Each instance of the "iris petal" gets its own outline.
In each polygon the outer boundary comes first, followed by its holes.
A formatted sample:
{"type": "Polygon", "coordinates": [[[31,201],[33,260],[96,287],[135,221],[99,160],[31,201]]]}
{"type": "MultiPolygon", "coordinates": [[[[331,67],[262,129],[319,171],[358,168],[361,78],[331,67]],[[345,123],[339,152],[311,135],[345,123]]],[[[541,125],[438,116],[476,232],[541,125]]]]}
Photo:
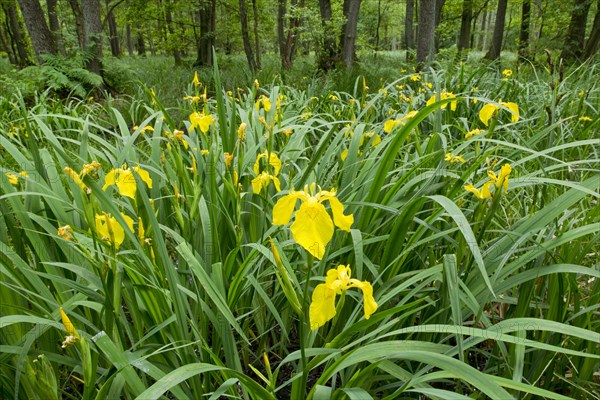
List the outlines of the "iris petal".
{"type": "Polygon", "coordinates": [[[485,126],[488,126],[489,122],[489,121],[493,115],[499,107],[493,104],[485,104],[482,108],[479,113],[479,117],[485,126]]]}
{"type": "Polygon", "coordinates": [[[334,222],[337,227],[345,231],[350,231],[351,226],[354,222],[354,218],[352,214],[348,215],[344,215],[344,207],[337,197],[325,195],[321,198],[329,201],[332,210],[334,222]]]}
{"type": "Polygon", "coordinates": [[[275,205],[273,209],[273,225],[286,225],[290,221],[298,196],[293,192],[289,194],[280,198],[275,205]]]}
{"type": "Polygon", "coordinates": [[[335,304],[336,291],[329,288],[327,284],[320,284],[313,290],[312,299],[309,309],[309,313],[310,325],[312,330],[316,329],[324,325],[328,321],[334,317],[336,313],[335,304]]]}
{"type": "Polygon", "coordinates": [[[122,170],[118,175],[116,179],[116,184],[120,194],[131,198],[135,200],[135,195],[137,187],[133,174],[130,170],[122,170]]]}
{"type": "Polygon", "coordinates": [[[325,208],[322,204],[314,202],[304,202],[296,213],[294,222],[290,228],[293,234],[295,241],[303,247],[316,258],[320,260],[324,256],[326,246],[331,239],[334,231],[333,223],[325,208]]]}

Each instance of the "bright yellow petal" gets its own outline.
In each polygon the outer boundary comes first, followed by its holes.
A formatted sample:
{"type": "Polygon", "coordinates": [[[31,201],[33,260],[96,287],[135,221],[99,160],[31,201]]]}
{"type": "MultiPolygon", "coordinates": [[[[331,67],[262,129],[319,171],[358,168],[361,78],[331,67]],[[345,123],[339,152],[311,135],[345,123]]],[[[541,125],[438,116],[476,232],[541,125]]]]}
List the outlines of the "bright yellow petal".
{"type": "Polygon", "coordinates": [[[200,129],[203,133],[207,133],[210,127],[210,126],[214,121],[213,117],[209,114],[210,115],[203,116],[199,119],[198,124],[198,125],[200,129]]]}
{"type": "Polygon", "coordinates": [[[276,176],[271,176],[271,178],[273,181],[275,187],[278,193],[280,190],[281,192],[280,181],[276,176]]]}
{"type": "Polygon", "coordinates": [[[344,149],[340,155],[341,159],[343,160],[341,161],[345,161],[347,157],[348,153],[348,149],[344,149]]]}
{"type": "Polygon", "coordinates": [[[436,98],[437,96],[435,93],[434,95],[430,97],[426,103],[426,106],[430,106],[430,105],[435,103],[436,102],[436,98]]]}
{"type": "Polygon", "coordinates": [[[398,121],[394,119],[389,119],[391,120],[387,120],[384,124],[384,132],[386,133],[390,133],[398,123],[398,121]]]}
{"type": "Polygon", "coordinates": [[[517,104],[513,102],[501,102],[502,105],[506,107],[512,112],[511,119],[512,122],[516,122],[518,121],[520,116],[519,112],[519,108],[517,104]]]}
{"type": "Polygon", "coordinates": [[[372,286],[368,281],[364,281],[361,288],[363,293],[364,311],[365,319],[369,319],[372,314],[377,310],[378,306],[374,299],[373,294],[373,290],[372,286]]]}
{"type": "Polygon", "coordinates": [[[278,175],[282,165],[280,160],[276,153],[272,152],[271,151],[269,158],[269,164],[273,167],[274,171],[274,175],[276,176],[278,175]]]}
{"type": "Polygon", "coordinates": [[[149,175],[148,171],[143,170],[141,167],[137,166],[133,168],[135,169],[134,170],[147,185],[150,190],[152,187],[152,181],[149,175]]]}
{"type": "Polygon", "coordinates": [[[489,121],[493,115],[499,107],[493,104],[488,103],[483,106],[479,113],[479,117],[485,126],[488,126],[489,122],[489,121]]]}
{"type": "Polygon", "coordinates": [[[481,191],[477,189],[471,184],[467,185],[465,185],[464,188],[466,190],[473,193],[477,198],[481,199],[483,198],[482,195],[481,191]]]}
{"type": "Polygon", "coordinates": [[[336,314],[335,303],[335,299],[336,293],[325,284],[318,284],[315,288],[312,294],[312,300],[309,309],[309,314],[310,326],[312,330],[317,329],[333,318],[336,314]]]}
{"type": "Polygon", "coordinates": [[[289,194],[284,196],[279,199],[275,205],[273,209],[273,225],[286,225],[290,220],[295,207],[296,202],[298,198],[296,194],[293,191],[289,194]]]}
{"type": "Polygon", "coordinates": [[[258,155],[257,154],[256,160],[253,167],[253,172],[254,170],[255,175],[258,175],[260,170],[260,160],[265,157],[266,157],[266,152],[258,155]]]}
{"type": "Polygon", "coordinates": [[[130,170],[124,170],[120,173],[119,173],[116,179],[116,185],[121,195],[129,197],[135,200],[135,195],[137,187],[133,174],[130,170]]]}
{"type": "Polygon", "coordinates": [[[322,196],[323,201],[328,200],[332,210],[333,218],[335,225],[339,228],[345,231],[350,231],[351,226],[354,222],[354,218],[352,214],[348,215],[344,215],[344,207],[337,197],[329,195],[325,195],[327,196],[322,196]]]}
{"type": "Polygon", "coordinates": [[[251,181],[253,192],[255,194],[259,194],[262,190],[262,189],[267,187],[269,182],[269,180],[268,175],[264,172],[260,174],[255,178],[251,181]]]}
{"type": "Polygon", "coordinates": [[[296,213],[294,222],[290,228],[293,234],[295,241],[309,252],[316,258],[320,260],[324,255],[326,246],[332,238],[334,229],[332,221],[324,206],[316,202],[312,201],[310,202],[304,202],[296,213]]]}
{"type": "Polygon", "coordinates": [[[491,181],[487,181],[482,187],[481,192],[481,199],[486,199],[491,198],[491,193],[490,188],[493,183],[491,181]]]}

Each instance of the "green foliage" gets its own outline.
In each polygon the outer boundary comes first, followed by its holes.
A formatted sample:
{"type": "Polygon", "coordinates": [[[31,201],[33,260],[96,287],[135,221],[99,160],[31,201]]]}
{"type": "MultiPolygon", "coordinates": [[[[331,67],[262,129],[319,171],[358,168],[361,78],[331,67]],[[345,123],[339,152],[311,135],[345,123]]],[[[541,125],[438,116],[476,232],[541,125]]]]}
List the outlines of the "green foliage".
{"type": "Polygon", "coordinates": [[[0,395],[9,398],[30,398],[35,377],[44,375],[39,388],[66,398],[194,398],[200,396],[258,399],[325,398],[589,398],[597,388],[600,275],[598,265],[600,158],[596,135],[599,127],[600,89],[597,85],[598,65],[590,63],[564,73],[520,65],[507,77],[497,65],[455,64],[418,75],[379,67],[396,61],[394,54],[363,62],[366,79],[358,71],[304,80],[294,72],[279,78],[266,69],[257,85],[236,67],[235,58],[219,58],[228,74],[200,70],[201,85],[193,86],[191,69],[175,69],[164,84],[164,57],[127,61],[145,87],[130,87],[132,99],[108,98],[101,104],[38,95],[29,106],[20,95],[0,99],[0,302],[2,309],[0,320],[0,395]],[[349,233],[337,228],[319,261],[297,244],[290,226],[273,226],[273,206],[284,195],[314,181],[325,190],[332,189],[354,220],[349,233]],[[353,279],[371,282],[378,310],[365,320],[361,292],[347,291],[337,297],[336,315],[318,330],[310,330],[307,315],[313,289],[338,265],[350,265],[353,279]],[[279,155],[281,193],[272,184],[255,194],[252,187],[256,157],[266,151],[279,155]],[[507,162],[512,166],[507,193],[500,186],[490,199],[480,200],[463,188],[469,183],[479,188],[507,162]],[[114,184],[106,186],[110,170],[125,167],[147,170],[151,188],[139,171],[123,184],[137,183],[134,198],[122,195],[114,184]],[[521,117],[514,122],[508,109],[499,108],[486,127],[479,117],[482,106],[499,101],[518,103],[521,117]],[[217,120],[204,132],[191,124],[188,117],[199,111],[217,120]],[[83,178],[82,187],[63,170],[66,166],[78,172],[93,161],[100,163],[83,178]],[[102,233],[96,224],[104,212],[115,217],[112,234],[102,233]],[[463,156],[465,163],[447,161],[446,153],[463,156]],[[428,101],[445,90],[457,97],[428,101]],[[78,337],[59,315],[62,306],[78,337]],[[269,99],[269,108],[255,105],[260,95],[269,99]],[[307,82],[302,89],[286,84],[285,80],[307,82]],[[203,94],[207,84],[207,100],[182,99],[203,94]],[[123,229],[123,242],[116,245],[117,229],[123,229]],[[486,132],[466,138],[476,128],[486,132]],[[18,175],[14,185],[5,173],[18,175]],[[43,353],[42,365],[31,364],[43,353]],[[73,343],[61,348],[67,335],[73,343]],[[131,231],[124,216],[133,219],[131,231]],[[391,130],[388,120],[399,120],[391,130]]]}

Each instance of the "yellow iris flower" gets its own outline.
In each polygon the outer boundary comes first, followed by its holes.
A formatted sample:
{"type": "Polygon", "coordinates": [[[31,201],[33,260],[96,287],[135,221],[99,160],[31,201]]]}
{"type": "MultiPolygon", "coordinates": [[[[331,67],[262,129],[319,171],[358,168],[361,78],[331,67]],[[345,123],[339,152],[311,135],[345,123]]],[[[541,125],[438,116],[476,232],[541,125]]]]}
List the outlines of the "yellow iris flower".
{"type": "MultiPolygon", "coordinates": [[[[489,103],[483,106],[479,113],[479,117],[485,126],[488,126],[489,121],[498,109],[502,108],[498,105],[489,103]]],[[[509,109],[512,115],[511,118],[511,122],[517,122],[520,116],[519,112],[519,108],[517,104],[512,102],[504,102],[500,101],[499,104],[509,109]]]]}
{"type": "Polygon", "coordinates": [[[198,77],[197,71],[195,71],[194,74],[193,80],[192,82],[195,87],[197,87],[201,85],[201,84],[198,77]]]}
{"type": "Polygon", "coordinates": [[[275,187],[278,192],[281,190],[280,183],[279,179],[275,176],[268,173],[264,171],[258,175],[251,181],[253,193],[257,194],[261,192],[263,189],[267,189],[270,182],[273,181],[275,187]]]}
{"type": "Polygon", "coordinates": [[[491,194],[490,187],[493,183],[491,181],[487,181],[483,186],[481,190],[477,189],[471,184],[464,186],[464,189],[473,193],[478,199],[482,200],[491,198],[491,194]]]}
{"type": "Polygon", "coordinates": [[[264,158],[268,158],[268,164],[273,167],[275,177],[278,175],[282,165],[280,160],[276,153],[272,152],[269,153],[266,151],[257,156],[253,169],[254,173],[258,175],[260,171],[260,160],[264,158]]]}
{"type": "Polygon", "coordinates": [[[201,131],[206,134],[211,126],[215,121],[211,114],[205,115],[202,113],[195,112],[190,114],[189,118],[192,128],[197,128],[201,131]]]}
{"type": "Polygon", "coordinates": [[[465,163],[466,161],[462,156],[458,155],[459,156],[451,154],[453,153],[448,152],[445,156],[445,161],[449,161],[451,163],[455,163],[459,162],[461,163],[465,163]]]}
{"type": "Polygon", "coordinates": [[[268,187],[269,183],[272,181],[278,193],[281,189],[280,186],[280,182],[277,176],[281,168],[281,162],[276,153],[265,151],[257,156],[253,169],[256,176],[251,182],[253,191],[253,193],[257,194],[268,187]],[[266,170],[260,171],[260,160],[264,158],[269,160],[266,170]],[[269,166],[272,167],[273,175],[267,172],[269,166]]]}
{"type": "Polygon", "coordinates": [[[488,176],[490,177],[490,181],[487,182],[483,185],[481,190],[477,189],[472,185],[468,185],[464,186],[464,189],[473,193],[479,200],[488,199],[492,197],[490,188],[493,184],[498,192],[503,187],[506,194],[508,190],[509,176],[512,171],[510,164],[506,163],[501,169],[497,176],[493,171],[488,171],[488,176]]]}
{"type": "Polygon", "coordinates": [[[271,108],[271,103],[269,98],[263,95],[261,95],[256,102],[255,105],[256,110],[260,110],[261,104],[265,111],[265,112],[269,112],[271,108]]]}
{"type": "Polygon", "coordinates": [[[495,185],[497,189],[504,187],[504,192],[507,193],[508,191],[509,176],[512,171],[510,164],[506,163],[501,169],[498,176],[492,171],[488,171],[488,175],[490,178],[491,182],[495,185]]]}
{"type": "Polygon", "coordinates": [[[364,310],[365,319],[369,319],[372,314],[377,310],[378,306],[374,299],[372,285],[366,281],[361,281],[351,278],[351,271],[349,266],[340,265],[335,269],[330,269],[327,274],[325,283],[317,285],[312,294],[312,300],[309,309],[310,326],[312,330],[317,329],[333,318],[336,314],[335,301],[335,297],[350,288],[360,288],[363,292],[364,310]]]}
{"type": "Polygon", "coordinates": [[[324,191],[320,189],[315,194],[316,184],[312,183],[310,189],[306,185],[303,191],[292,191],[278,200],[273,209],[273,225],[285,225],[290,222],[297,200],[301,200],[302,204],[295,214],[295,218],[290,228],[295,241],[304,248],[317,259],[322,259],[326,246],[332,238],[334,230],[334,223],[339,228],[348,232],[354,221],[353,215],[344,215],[344,205],[337,199],[335,191],[324,191]],[[333,216],[333,221],[323,205],[325,201],[329,202],[333,216]]]}
{"type": "MultiPolygon", "coordinates": [[[[120,194],[134,199],[137,188],[136,182],[132,170],[128,168],[118,168],[110,171],[105,178],[105,183],[102,189],[106,190],[109,186],[116,185],[120,194]]],[[[147,185],[150,188],[152,188],[152,181],[148,172],[139,167],[134,167],[133,169],[147,185]]]]}
{"type": "MultiPolygon", "coordinates": [[[[105,213],[101,215],[97,213],[95,220],[96,230],[98,234],[103,240],[113,244],[115,248],[119,248],[125,237],[125,233],[123,227],[118,223],[116,219],[109,214],[105,213]]],[[[127,215],[121,214],[123,217],[129,229],[133,232],[133,219],[127,215]]]]}
{"type": "MultiPolygon", "coordinates": [[[[439,96],[439,100],[444,100],[449,98],[451,99],[455,99],[456,97],[453,93],[444,91],[442,91],[442,92],[439,96]]],[[[432,95],[428,101],[427,100],[426,106],[428,106],[438,101],[437,97],[437,93],[436,92],[433,96],[432,95]]],[[[453,101],[451,102],[450,103],[450,107],[452,111],[455,111],[457,106],[457,101],[453,101]]],[[[447,103],[443,105],[440,108],[445,109],[447,105],[447,103]]]]}

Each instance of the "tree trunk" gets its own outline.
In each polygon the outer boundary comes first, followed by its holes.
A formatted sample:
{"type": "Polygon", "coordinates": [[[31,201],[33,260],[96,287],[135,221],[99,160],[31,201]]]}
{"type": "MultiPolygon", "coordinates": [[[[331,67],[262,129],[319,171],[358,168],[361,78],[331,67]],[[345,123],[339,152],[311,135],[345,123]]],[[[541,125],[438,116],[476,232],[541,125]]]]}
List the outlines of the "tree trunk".
{"type": "Polygon", "coordinates": [[[279,51],[281,63],[283,68],[287,69],[291,68],[285,55],[286,51],[285,46],[285,25],[287,10],[287,0],[278,0],[277,5],[277,35],[279,51]]]}
{"type": "Polygon", "coordinates": [[[120,47],[118,36],[118,31],[113,9],[110,6],[110,0],[106,0],[106,7],[108,11],[107,17],[107,21],[109,33],[109,42],[112,56],[119,57],[121,52],[120,47]]]}
{"type": "Polygon", "coordinates": [[[145,57],[146,55],[146,50],[144,37],[142,32],[140,31],[139,30],[137,37],[137,46],[138,54],[145,57]]]}
{"type": "Polygon", "coordinates": [[[425,64],[431,62],[433,59],[435,25],[436,0],[421,0],[419,6],[418,32],[417,39],[417,69],[421,70],[425,64]]]}
{"type": "Polygon", "coordinates": [[[131,34],[131,28],[129,23],[127,23],[126,26],[126,40],[127,48],[129,56],[133,56],[134,54],[134,49],[133,42],[131,34]]]}
{"type": "Polygon", "coordinates": [[[504,32],[505,22],[507,7],[508,0],[499,0],[497,9],[494,29],[492,38],[492,42],[490,48],[485,57],[486,58],[491,60],[495,60],[499,57],[501,52],[504,32]]]}
{"type": "Polygon", "coordinates": [[[239,0],[239,8],[241,27],[242,38],[245,52],[248,63],[250,68],[253,72],[257,71],[258,67],[253,53],[252,46],[250,40],[248,28],[248,24],[246,4],[245,0],[239,0]]]}
{"type": "Polygon", "coordinates": [[[19,21],[16,9],[16,2],[11,4],[4,3],[2,6],[7,18],[7,31],[9,38],[8,42],[9,42],[17,64],[22,67],[32,64],[27,51],[26,37],[23,33],[23,30],[19,21]]]}
{"type": "Polygon", "coordinates": [[[593,24],[591,32],[584,49],[583,56],[584,59],[588,59],[598,50],[600,42],[600,4],[598,4],[598,8],[595,15],[593,24]]]}
{"type": "Polygon", "coordinates": [[[85,48],[85,41],[84,22],[81,7],[78,0],[69,0],[69,3],[73,12],[75,20],[77,37],[80,48],[83,49],[85,48]]]}
{"type": "Polygon", "coordinates": [[[101,33],[102,35],[101,10],[99,0],[82,0],[82,12],[84,24],[85,42],[85,49],[89,52],[91,57],[85,67],[91,72],[102,75],[102,66],[101,62],[103,51],[101,33]]]}
{"type": "Polygon", "coordinates": [[[585,33],[587,18],[591,4],[591,0],[575,0],[572,12],[569,26],[561,54],[561,58],[568,61],[582,58],[585,38],[585,33]]]}
{"type": "Polygon", "coordinates": [[[345,0],[344,4],[349,3],[344,7],[346,22],[343,27],[343,39],[339,46],[342,50],[342,57],[347,69],[353,66],[355,58],[355,47],[357,32],[357,27],[360,8],[361,0],[345,0]]]}
{"type": "Polygon", "coordinates": [[[61,31],[56,8],[57,6],[57,0],[46,0],[46,3],[48,12],[49,28],[51,32],[53,39],[56,44],[60,54],[64,55],[66,54],[62,38],[61,31]]]}
{"type": "Polygon", "coordinates": [[[207,66],[213,64],[213,54],[212,52],[215,41],[216,13],[216,0],[204,0],[201,5],[198,11],[198,16],[200,23],[200,31],[198,39],[198,53],[196,61],[193,65],[197,66],[207,66]]]}
{"type": "Polygon", "coordinates": [[[332,15],[331,0],[319,0],[319,5],[324,38],[323,39],[322,49],[319,52],[318,62],[319,68],[323,71],[327,71],[335,67],[337,52],[336,43],[332,23],[332,15]]]}
{"type": "Polygon", "coordinates": [[[531,4],[530,0],[523,0],[522,9],[521,23],[519,37],[519,56],[523,57],[527,56],[529,44],[530,18],[530,12],[531,4]]]}
{"type": "Polygon", "coordinates": [[[463,0],[460,31],[457,46],[459,54],[470,46],[471,28],[473,13],[473,0],[463,0]]]}
{"type": "Polygon", "coordinates": [[[258,27],[258,15],[257,0],[250,0],[252,4],[253,14],[253,26],[255,45],[255,55],[256,65],[259,70],[261,67],[261,54],[260,41],[258,27]]]}
{"type": "Polygon", "coordinates": [[[407,49],[415,49],[414,38],[414,17],[415,5],[414,0],[406,0],[406,8],[404,26],[405,29],[404,34],[404,43],[407,49]]]}
{"type": "Polygon", "coordinates": [[[45,19],[44,13],[38,0],[18,0],[31,41],[34,51],[39,62],[43,62],[42,55],[47,54],[57,55],[57,48],[45,19]]]}
{"type": "Polygon", "coordinates": [[[439,49],[439,33],[437,29],[441,21],[443,7],[445,3],[445,0],[435,0],[435,9],[434,32],[434,55],[439,49]]]}
{"type": "MultiPolygon", "coordinates": [[[[285,69],[291,69],[293,65],[293,61],[295,56],[298,38],[298,30],[302,23],[302,19],[297,15],[287,18],[287,9],[286,0],[278,0],[278,41],[282,66],[285,69]],[[288,24],[287,35],[285,32],[285,20],[288,19],[288,24]]],[[[305,0],[301,0],[299,4],[297,0],[291,0],[291,7],[294,8],[298,7],[304,10],[305,4],[305,0]]]]}
{"type": "Polygon", "coordinates": [[[172,5],[171,1],[167,0],[165,2],[165,20],[167,28],[168,34],[169,34],[167,42],[169,45],[169,47],[173,46],[172,51],[175,65],[181,65],[182,62],[181,57],[181,52],[179,49],[175,39],[175,31],[173,26],[172,13],[172,5]]]}

